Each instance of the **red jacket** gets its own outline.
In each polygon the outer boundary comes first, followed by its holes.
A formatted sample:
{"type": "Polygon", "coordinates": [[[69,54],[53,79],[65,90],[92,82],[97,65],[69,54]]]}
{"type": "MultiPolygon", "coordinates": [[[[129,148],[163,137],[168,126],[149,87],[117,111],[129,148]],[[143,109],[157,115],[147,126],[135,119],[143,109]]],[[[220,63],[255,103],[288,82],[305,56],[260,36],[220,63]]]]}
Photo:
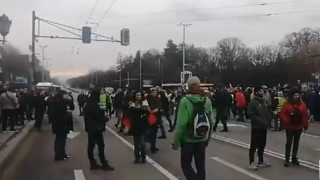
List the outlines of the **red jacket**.
{"type": "Polygon", "coordinates": [[[246,106],[246,102],[244,94],[242,92],[238,92],[237,91],[236,96],[237,107],[241,107],[245,108],[246,106]]]}
{"type": "Polygon", "coordinates": [[[300,130],[307,129],[309,125],[309,117],[310,119],[307,109],[306,104],[303,102],[302,102],[298,105],[296,105],[302,114],[303,116],[303,123],[301,124],[295,125],[297,124],[291,124],[290,121],[290,115],[294,112],[294,108],[293,105],[287,102],[283,105],[282,109],[280,113],[280,118],[281,120],[284,124],[286,129],[293,130],[300,130]]]}

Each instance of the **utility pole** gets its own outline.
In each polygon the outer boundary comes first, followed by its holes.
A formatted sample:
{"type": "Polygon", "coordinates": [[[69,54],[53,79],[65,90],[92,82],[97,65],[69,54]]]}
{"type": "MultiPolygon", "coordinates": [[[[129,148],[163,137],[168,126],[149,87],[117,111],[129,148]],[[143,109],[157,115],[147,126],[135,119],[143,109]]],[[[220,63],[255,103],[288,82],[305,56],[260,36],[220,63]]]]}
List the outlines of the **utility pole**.
{"type": "Polygon", "coordinates": [[[185,53],[186,49],[185,44],[185,28],[192,25],[193,24],[189,24],[181,23],[177,25],[179,26],[183,26],[183,58],[182,73],[183,75],[182,80],[182,84],[184,88],[185,80],[185,74],[184,76],[185,70],[185,53]]]}
{"type": "Polygon", "coordinates": [[[140,70],[139,75],[139,81],[140,87],[139,85],[140,89],[141,92],[142,88],[142,71],[141,58],[141,53],[139,50],[139,55],[140,63],[139,67],[140,65],[139,72],[140,70]]]}
{"type": "Polygon", "coordinates": [[[46,81],[45,80],[44,74],[45,68],[45,60],[44,49],[48,47],[46,45],[44,46],[39,45],[39,46],[42,50],[42,67],[43,65],[42,74],[42,82],[46,81]]]}
{"type": "Polygon", "coordinates": [[[32,66],[33,84],[35,85],[37,82],[38,81],[36,73],[35,66],[36,65],[35,62],[35,24],[36,18],[35,11],[33,11],[32,14],[32,41],[31,50],[32,56],[31,54],[32,58],[32,66]]]}

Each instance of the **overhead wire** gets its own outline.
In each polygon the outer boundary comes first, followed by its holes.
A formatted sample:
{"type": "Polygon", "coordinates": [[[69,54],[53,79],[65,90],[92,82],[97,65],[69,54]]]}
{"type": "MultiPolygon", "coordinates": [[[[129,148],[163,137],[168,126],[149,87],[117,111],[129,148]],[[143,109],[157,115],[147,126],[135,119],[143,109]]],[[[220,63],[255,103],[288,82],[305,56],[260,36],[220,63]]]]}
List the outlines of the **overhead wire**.
{"type": "Polygon", "coordinates": [[[97,30],[99,26],[102,22],[106,16],[110,11],[114,4],[115,4],[116,0],[113,0],[111,4],[109,6],[105,12],[102,17],[97,24],[97,25],[94,30],[95,32],[97,30]]]}
{"type": "MultiPolygon", "coordinates": [[[[316,9],[312,9],[297,11],[282,12],[276,13],[268,13],[256,15],[252,15],[236,16],[227,17],[215,18],[209,18],[190,20],[179,20],[175,21],[159,22],[146,23],[136,24],[126,24],[127,27],[134,26],[145,26],[156,25],[169,24],[173,24],[183,22],[202,22],[209,21],[228,20],[236,19],[249,18],[264,17],[277,16],[291,14],[292,14],[311,13],[320,11],[320,8],[316,9]]],[[[108,27],[112,27],[112,26],[106,26],[108,27]]],[[[120,25],[118,25],[115,26],[119,26],[120,25]]]]}
{"type": "Polygon", "coordinates": [[[180,13],[192,11],[197,11],[214,10],[232,9],[239,8],[255,7],[260,6],[268,6],[275,5],[292,3],[298,1],[296,0],[291,0],[293,1],[288,1],[269,3],[264,3],[250,4],[244,5],[226,6],[217,7],[201,8],[192,9],[176,10],[163,11],[147,13],[135,14],[118,16],[108,17],[111,18],[122,18],[140,16],[158,15],[161,14],[178,13],[180,13]]]}
{"type": "Polygon", "coordinates": [[[100,0],[96,0],[96,1],[92,9],[86,22],[87,25],[90,20],[96,8],[99,1],[100,0]]]}

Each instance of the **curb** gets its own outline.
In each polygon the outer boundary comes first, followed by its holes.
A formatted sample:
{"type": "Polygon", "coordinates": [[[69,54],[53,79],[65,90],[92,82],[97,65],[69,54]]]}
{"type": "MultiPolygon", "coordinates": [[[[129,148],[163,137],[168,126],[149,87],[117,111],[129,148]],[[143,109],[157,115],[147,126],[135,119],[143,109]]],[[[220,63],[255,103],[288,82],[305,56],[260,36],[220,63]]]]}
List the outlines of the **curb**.
{"type": "Polygon", "coordinates": [[[27,137],[31,131],[34,125],[34,121],[29,121],[31,122],[26,123],[24,128],[22,128],[20,132],[16,133],[6,141],[6,143],[0,147],[0,177],[2,176],[1,172],[3,172],[3,171],[8,163],[9,163],[9,160],[12,156],[17,148],[21,143],[27,137]]]}

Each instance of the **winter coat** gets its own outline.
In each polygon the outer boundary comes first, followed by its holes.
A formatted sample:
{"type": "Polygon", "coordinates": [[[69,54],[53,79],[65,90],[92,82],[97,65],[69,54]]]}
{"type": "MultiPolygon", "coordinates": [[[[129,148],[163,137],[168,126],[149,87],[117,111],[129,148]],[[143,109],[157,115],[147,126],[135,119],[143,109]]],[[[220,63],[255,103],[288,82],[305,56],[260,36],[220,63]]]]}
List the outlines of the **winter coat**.
{"type": "Polygon", "coordinates": [[[175,133],[174,139],[174,143],[176,146],[180,146],[182,142],[192,143],[196,143],[210,141],[212,132],[213,120],[213,111],[211,102],[209,98],[203,95],[197,94],[188,94],[180,101],[177,119],[177,129],[175,133]],[[195,104],[198,104],[203,102],[206,97],[206,102],[204,106],[206,112],[207,112],[210,123],[210,128],[208,136],[203,138],[196,138],[191,135],[190,134],[190,126],[192,126],[193,119],[191,118],[194,118],[193,114],[195,111],[195,104]]]}
{"type": "Polygon", "coordinates": [[[13,93],[9,91],[7,92],[6,92],[2,94],[1,93],[0,100],[0,104],[2,109],[16,109],[18,105],[18,100],[15,94],[16,93],[13,93]]]}
{"type": "Polygon", "coordinates": [[[77,100],[79,105],[84,105],[86,100],[86,96],[84,94],[80,94],[79,96],[78,94],[77,100]]]}
{"type": "Polygon", "coordinates": [[[70,112],[68,112],[68,107],[72,110],[74,109],[74,105],[72,101],[71,100],[56,98],[56,97],[52,100],[51,105],[51,116],[49,113],[49,115],[52,119],[52,132],[55,134],[59,134],[57,133],[64,134],[68,134],[70,130],[72,130],[73,123],[72,121],[72,117],[70,120],[70,112]]]}
{"type": "Polygon", "coordinates": [[[254,97],[250,102],[248,106],[248,115],[251,121],[251,125],[252,129],[266,129],[268,128],[268,124],[271,119],[271,116],[268,110],[268,109],[264,103],[263,99],[259,97],[254,97]]]}
{"type": "Polygon", "coordinates": [[[215,95],[215,105],[217,109],[225,109],[229,107],[231,107],[232,103],[232,97],[230,93],[229,93],[225,90],[222,90],[218,91],[215,95]]]}
{"type": "Polygon", "coordinates": [[[280,114],[280,118],[281,120],[284,124],[286,129],[291,130],[300,130],[307,129],[309,125],[309,116],[306,105],[304,102],[300,102],[298,105],[293,105],[288,102],[286,102],[283,106],[281,111],[280,114]],[[291,121],[291,114],[293,114],[294,110],[294,106],[296,106],[296,108],[298,108],[302,115],[302,123],[300,124],[292,124],[291,121]]]}
{"type": "Polygon", "coordinates": [[[131,132],[133,136],[140,136],[144,135],[147,130],[148,126],[147,116],[148,114],[148,110],[144,108],[138,108],[134,106],[130,106],[129,110],[130,112],[130,118],[132,123],[131,132]]]}
{"type": "Polygon", "coordinates": [[[95,92],[93,93],[92,93],[86,103],[84,110],[84,111],[85,131],[90,134],[91,133],[95,133],[104,132],[107,120],[107,119],[104,115],[104,113],[100,110],[99,103],[100,93],[96,92],[95,92]]]}
{"type": "Polygon", "coordinates": [[[244,94],[242,92],[238,92],[237,91],[236,96],[237,107],[242,107],[242,108],[246,107],[246,102],[244,94]]]}
{"type": "Polygon", "coordinates": [[[114,98],[114,108],[117,109],[122,109],[124,105],[123,106],[124,102],[124,96],[123,92],[119,92],[121,93],[117,93],[114,98]]]}

